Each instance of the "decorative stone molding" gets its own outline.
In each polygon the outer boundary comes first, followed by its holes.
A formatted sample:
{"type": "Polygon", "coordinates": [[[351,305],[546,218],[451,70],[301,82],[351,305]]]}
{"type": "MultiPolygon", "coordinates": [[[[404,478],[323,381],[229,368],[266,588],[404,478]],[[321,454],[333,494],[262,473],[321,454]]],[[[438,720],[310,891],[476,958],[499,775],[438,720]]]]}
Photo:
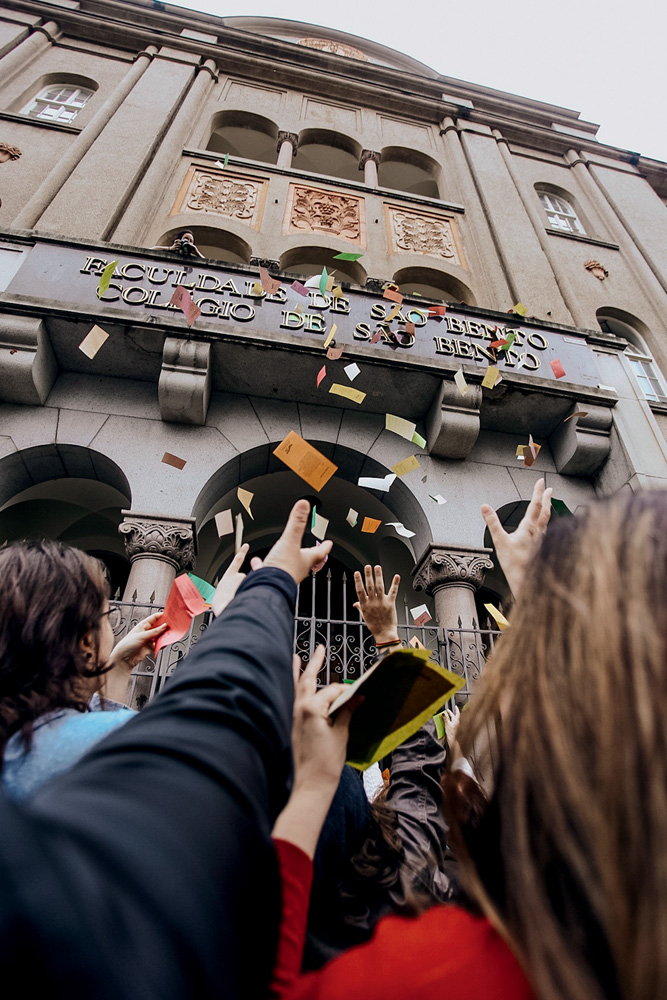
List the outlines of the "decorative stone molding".
{"type": "Polygon", "coordinates": [[[263,199],[262,195],[265,182],[248,177],[233,175],[214,168],[195,167],[186,185],[185,192],[181,191],[172,210],[172,215],[184,212],[203,212],[240,220],[254,227],[259,226],[259,215],[263,199]]]}
{"type": "Polygon", "coordinates": [[[389,207],[388,210],[391,248],[395,252],[410,252],[423,254],[444,259],[462,267],[461,257],[457,248],[451,220],[433,215],[389,207]]]}
{"type": "Polygon", "coordinates": [[[470,385],[467,394],[462,397],[454,381],[443,381],[426,418],[428,453],[440,458],[465,459],[470,453],[478,437],[480,429],[480,411],[482,400],[482,391],[479,385],[470,385]]]}
{"type": "Polygon", "coordinates": [[[387,285],[386,279],[371,277],[367,277],[365,284],[366,289],[376,294],[382,295],[387,285]]]}
{"type": "Polygon", "coordinates": [[[196,551],[195,518],[165,518],[152,514],[141,514],[123,509],[124,520],[120,525],[118,530],[124,537],[125,550],[129,559],[133,562],[138,559],[149,558],[166,562],[175,568],[177,573],[191,570],[195,564],[196,551]]]}
{"type": "Polygon", "coordinates": [[[191,339],[185,340],[175,337],[165,337],[162,366],[158,384],[158,396],[161,418],[166,421],[200,425],[205,425],[211,389],[211,343],[191,339]]]}
{"type": "Polygon", "coordinates": [[[364,170],[365,164],[369,161],[371,161],[378,165],[380,164],[382,155],[381,152],[369,150],[363,150],[360,157],[359,166],[359,170],[364,170]]]}
{"type": "Polygon", "coordinates": [[[37,405],[44,404],[56,378],[58,367],[44,322],[37,318],[0,314],[0,401],[37,405]]]}
{"type": "Polygon", "coordinates": [[[602,281],[609,275],[608,271],[598,260],[589,260],[583,263],[584,268],[590,271],[597,278],[602,281]]]}
{"type": "Polygon", "coordinates": [[[361,51],[353,47],[333,40],[313,38],[301,38],[297,44],[324,52],[364,61],[368,62],[368,57],[361,51]]]}
{"type": "Polygon", "coordinates": [[[333,192],[297,185],[290,185],[290,197],[288,203],[288,232],[321,232],[359,242],[362,234],[362,199],[333,192]]]}
{"type": "Polygon", "coordinates": [[[588,477],[596,473],[608,458],[611,446],[612,409],[596,405],[574,403],[570,412],[574,414],[585,405],[587,415],[561,422],[550,438],[550,445],[555,465],[559,474],[588,477]]]}
{"type": "Polygon", "coordinates": [[[249,260],[249,266],[264,267],[270,272],[280,272],[280,263],[276,260],[251,256],[249,260]]]}
{"type": "Polygon", "coordinates": [[[18,160],[22,155],[22,151],[16,146],[4,142],[0,142],[0,163],[9,161],[10,160],[18,160]]]}
{"type": "Polygon", "coordinates": [[[283,143],[289,143],[292,147],[292,156],[296,155],[298,148],[298,134],[287,131],[279,130],[277,140],[277,151],[279,154],[283,143]]]}
{"type": "Polygon", "coordinates": [[[486,570],[493,569],[493,563],[489,557],[492,550],[486,548],[470,549],[452,545],[445,546],[431,542],[413,571],[413,586],[415,590],[424,590],[430,597],[442,588],[452,586],[469,588],[475,592],[483,583],[486,570]]]}

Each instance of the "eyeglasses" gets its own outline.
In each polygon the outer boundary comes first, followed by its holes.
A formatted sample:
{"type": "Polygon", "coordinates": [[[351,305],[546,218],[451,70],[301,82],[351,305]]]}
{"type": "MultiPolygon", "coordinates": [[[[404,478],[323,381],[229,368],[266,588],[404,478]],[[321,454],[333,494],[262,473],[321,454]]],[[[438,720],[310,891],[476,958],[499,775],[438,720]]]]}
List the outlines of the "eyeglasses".
{"type": "Polygon", "coordinates": [[[121,609],[117,606],[111,606],[101,617],[108,616],[110,625],[113,631],[116,632],[120,627],[122,623],[122,616],[121,609]]]}

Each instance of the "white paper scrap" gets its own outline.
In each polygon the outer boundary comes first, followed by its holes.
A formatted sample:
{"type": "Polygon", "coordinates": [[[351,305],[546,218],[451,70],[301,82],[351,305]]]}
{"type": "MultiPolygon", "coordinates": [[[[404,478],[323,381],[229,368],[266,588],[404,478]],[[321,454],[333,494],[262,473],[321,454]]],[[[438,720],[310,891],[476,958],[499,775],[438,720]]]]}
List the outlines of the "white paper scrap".
{"type": "Polygon", "coordinates": [[[356,526],[358,519],[358,512],[352,508],[350,508],[348,514],[346,518],[347,523],[352,527],[356,526]]]}
{"type": "Polygon", "coordinates": [[[227,510],[220,512],[215,515],[215,522],[218,538],[231,533],[234,531],[234,527],[232,515],[232,511],[228,508],[227,510]]]}
{"type": "Polygon", "coordinates": [[[329,520],[316,513],[315,512],[314,522],[311,528],[311,531],[314,536],[321,541],[324,540],[329,523],[329,520]]]}
{"type": "Polygon", "coordinates": [[[345,366],[344,370],[351,382],[360,374],[360,369],[356,363],[352,363],[346,366],[345,366]]]}
{"type": "Polygon", "coordinates": [[[358,481],[358,486],[370,489],[375,489],[384,492],[388,492],[391,486],[397,477],[395,473],[389,473],[386,477],[382,478],[366,477],[360,477],[358,481]]]}
{"type": "Polygon", "coordinates": [[[447,500],[439,494],[435,495],[429,494],[430,498],[440,505],[447,503],[447,500]]]}
{"type": "Polygon", "coordinates": [[[415,537],[415,533],[405,528],[403,524],[399,522],[386,522],[388,526],[391,526],[395,528],[398,535],[407,538],[415,537]]]}

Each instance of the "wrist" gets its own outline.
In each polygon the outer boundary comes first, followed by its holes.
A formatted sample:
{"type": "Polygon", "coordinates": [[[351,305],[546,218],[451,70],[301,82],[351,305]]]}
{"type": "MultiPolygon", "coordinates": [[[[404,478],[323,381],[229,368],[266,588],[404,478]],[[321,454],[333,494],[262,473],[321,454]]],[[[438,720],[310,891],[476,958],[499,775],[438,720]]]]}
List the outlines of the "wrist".
{"type": "Polygon", "coordinates": [[[388,630],[381,630],[372,634],[377,648],[388,647],[392,645],[397,645],[401,642],[396,629],[392,629],[388,630]]]}

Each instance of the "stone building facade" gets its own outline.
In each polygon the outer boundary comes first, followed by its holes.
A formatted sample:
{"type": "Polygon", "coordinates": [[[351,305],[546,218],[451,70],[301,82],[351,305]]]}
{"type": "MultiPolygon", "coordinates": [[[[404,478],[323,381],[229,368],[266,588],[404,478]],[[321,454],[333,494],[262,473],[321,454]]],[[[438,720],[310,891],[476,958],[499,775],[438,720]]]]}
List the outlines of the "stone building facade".
{"type": "Polygon", "coordinates": [[[451,79],[398,52],[339,32],[276,19],[212,17],[145,0],[15,0],[0,9],[0,537],[51,535],[102,556],[124,600],[160,605],[176,573],[189,568],[212,581],[233,553],[234,535],[217,536],[214,515],[228,508],[244,517],[246,538],[258,552],[269,547],[295,498],[314,496],[335,546],[331,577],[308,612],[346,642],[352,623],[350,573],[368,560],[401,573],[404,605],[426,604],[440,629],[477,628],[484,599],[502,604],[507,588],[491,561],[478,506],[489,501],[509,526],[517,521],[539,475],[571,510],[618,489],[661,487],[667,482],[667,390],[660,369],[667,371],[667,166],[596,141],[596,128],[575,112],[451,79]],[[338,465],[337,473],[317,495],[272,453],[293,429],[338,465]],[[359,477],[385,478],[397,462],[415,455],[419,465],[382,492],[358,486],[359,477]],[[202,314],[191,327],[170,298],[177,284],[189,289],[202,314]],[[425,448],[384,429],[387,412],[414,422],[425,448]],[[298,296],[290,285],[323,272],[334,272],[334,288],[298,296]],[[94,324],[110,335],[93,358],[78,348],[94,324]],[[203,256],[184,256],[169,247],[188,230],[203,256]],[[282,282],[273,295],[255,287],[261,265],[282,282]],[[542,449],[530,468],[516,456],[530,435],[542,449]],[[394,319],[383,289],[391,282],[405,296],[394,319]],[[327,359],[324,344],[334,324],[341,359],[327,359]],[[336,383],[364,392],[362,403],[329,392],[336,383]],[[503,380],[493,387],[481,386],[494,355],[503,380]],[[108,289],[98,297],[99,277],[110,262],[118,261],[108,289]],[[237,498],[238,487],[254,493],[251,520],[237,498]],[[383,522],[375,534],[360,531],[365,516],[383,522]],[[180,469],[161,461],[166,452],[186,462],[180,469]],[[361,371],[352,383],[343,369],[354,361],[361,371]],[[513,332],[508,351],[489,348],[513,332]],[[444,303],[446,315],[429,316],[429,306],[444,303]],[[362,255],[355,261],[336,260],[339,253],[362,255]]]}

